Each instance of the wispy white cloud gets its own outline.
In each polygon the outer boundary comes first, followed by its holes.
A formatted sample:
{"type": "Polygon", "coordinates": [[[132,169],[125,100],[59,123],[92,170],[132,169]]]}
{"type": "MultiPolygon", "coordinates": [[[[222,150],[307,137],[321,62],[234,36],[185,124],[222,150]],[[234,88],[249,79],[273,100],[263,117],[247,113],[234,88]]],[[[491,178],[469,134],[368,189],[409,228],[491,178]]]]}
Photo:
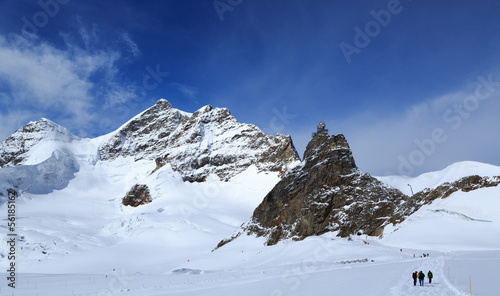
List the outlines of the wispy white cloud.
{"type": "Polygon", "coordinates": [[[0,114],[0,143],[4,140],[13,133],[13,132],[29,122],[29,121],[43,117],[41,113],[36,111],[28,112],[24,110],[15,110],[0,114]]]}
{"type": "Polygon", "coordinates": [[[176,82],[172,82],[168,84],[175,87],[184,95],[184,96],[196,102],[197,89],[193,87],[183,84],[176,82]]]}
{"type": "Polygon", "coordinates": [[[132,39],[129,33],[125,32],[122,32],[120,35],[119,40],[123,43],[124,43],[130,53],[135,57],[139,55],[140,55],[141,51],[140,51],[138,46],[132,39]]]}
{"type": "Polygon", "coordinates": [[[418,104],[410,106],[407,110],[397,114],[392,111],[376,110],[368,110],[342,122],[329,121],[331,125],[341,126],[350,144],[358,165],[365,171],[379,175],[394,174],[415,175],[429,171],[441,169],[457,161],[471,160],[489,162],[493,159],[498,159],[495,152],[500,146],[500,140],[492,134],[491,127],[498,124],[497,114],[500,110],[500,86],[496,86],[488,93],[483,87],[482,94],[486,96],[480,100],[477,96],[477,87],[481,82],[471,83],[458,90],[425,100],[418,104]]]}
{"type": "MultiPolygon", "coordinates": [[[[75,126],[86,126],[95,119],[95,106],[99,105],[108,108],[134,99],[137,95],[137,88],[132,84],[126,84],[121,81],[119,65],[123,55],[116,49],[102,48],[98,46],[96,28],[82,25],[79,30],[84,47],[77,41],[63,35],[64,46],[58,46],[40,39],[36,36],[22,35],[7,39],[0,35],[0,79],[2,83],[0,87],[0,105],[12,103],[8,111],[4,106],[2,119],[11,117],[16,108],[25,110],[24,115],[32,111],[28,110],[46,111],[60,116],[75,126]]],[[[129,44],[135,44],[129,37],[129,44]]]]}

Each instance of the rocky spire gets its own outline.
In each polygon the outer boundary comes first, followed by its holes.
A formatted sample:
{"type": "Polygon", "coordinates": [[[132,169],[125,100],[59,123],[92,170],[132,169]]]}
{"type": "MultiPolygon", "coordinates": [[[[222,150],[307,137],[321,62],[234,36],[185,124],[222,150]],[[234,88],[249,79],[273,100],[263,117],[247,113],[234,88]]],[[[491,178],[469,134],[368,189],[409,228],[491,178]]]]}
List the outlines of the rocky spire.
{"type": "MultiPolygon", "coordinates": [[[[255,210],[252,217],[233,238],[237,237],[243,233],[267,237],[267,245],[272,245],[281,240],[290,238],[300,240],[312,235],[317,235],[332,231],[343,237],[359,233],[370,235],[379,235],[384,227],[388,222],[388,217],[393,213],[395,204],[407,197],[398,190],[384,184],[367,174],[363,173],[357,169],[349,146],[343,134],[329,136],[324,125],[319,125],[318,131],[307,145],[303,162],[289,173],[267,194],[262,202],[255,210]]],[[[220,242],[219,247],[226,243],[232,239],[220,242]]]]}

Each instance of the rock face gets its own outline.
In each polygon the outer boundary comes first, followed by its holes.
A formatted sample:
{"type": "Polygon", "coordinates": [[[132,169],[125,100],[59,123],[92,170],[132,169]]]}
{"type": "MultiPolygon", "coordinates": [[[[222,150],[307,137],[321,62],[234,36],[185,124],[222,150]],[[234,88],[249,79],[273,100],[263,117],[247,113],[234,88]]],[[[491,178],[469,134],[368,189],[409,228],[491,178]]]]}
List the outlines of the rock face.
{"type": "Polygon", "coordinates": [[[140,184],[136,184],[130,189],[122,200],[122,204],[126,206],[138,207],[138,206],[146,204],[152,202],[152,200],[149,189],[147,185],[140,184]]]}
{"type": "Polygon", "coordinates": [[[126,157],[131,155],[137,160],[154,157],[162,153],[161,149],[167,147],[171,133],[177,129],[181,123],[189,118],[190,114],[173,108],[169,102],[165,100],[159,100],[155,105],[135,117],[115,132],[111,139],[101,145],[99,149],[102,160],[113,160],[120,156],[126,157]]]}
{"type": "MultiPolygon", "coordinates": [[[[369,235],[378,235],[388,222],[396,207],[400,203],[409,198],[399,191],[358,170],[348,144],[342,134],[330,136],[321,124],[307,146],[302,164],[296,167],[285,176],[266,196],[263,201],[255,210],[251,219],[242,226],[241,232],[267,237],[267,245],[272,245],[281,240],[291,238],[295,240],[300,240],[312,235],[318,235],[331,231],[337,231],[338,235],[344,237],[354,234],[361,233],[369,235]]],[[[228,242],[223,240],[220,245],[228,242]]],[[[241,234],[237,232],[236,237],[241,234]]]]}
{"type": "Polygon", "coordinates": [[[7,138],[4,142],[0,144],[0,168],[12,167],[24,164],[28,152],[36,145],[45,141],[68,142],[78,139],[65,128],[47,119],[43,118],[35,122],[31,122],[26,125],[7,138]]]}
{"type": "Polygon", "coordinates": [[[468,192],[482,188],[495,187],[500,184],[500,176],[488,177],[482,177],[478,175],[467,176],[454,182],[446,182],[433,189],[427,188],[415,194],[404,203],[399,206],[397,211],[392,216],[390,222],[396,225],[404,221],[409,216],[415,212],[424,205],[432,203],[435,200],[441,198],[441,199],[449,197],[453,193],[459,191],[468,192]]]}
{"type": "Polygon", "coordinates": [[[169,102],[162,99],[150,108],[136,116],[113,133],[94,139],[81,139],[73,135],[66,129],[47,119],[31,122],[16,132],[0,144],[0,168],[13,167],[27,164],[32,165],[40,163],[50,158],[53,152],[60,150],[65,151],[66,143],[81,141],[89,144],[89,149],[95,149],[94,142],[99,149],[88,152],[97,161],[112,161],[119,157],[132,157],[136,161],[143,159],[156,161],[157,169],[167,164],[180,173],[184,181],[203,182],[211,173],[226,181],[254,164],[262,172],[278,172],[282,175],[298,162],[299,158],[290,137],[279,134],[274,137],[265,134],[255,125],[239,123],[227,109],[205,106],[192,114],[173,108],[169,102]]]}
{"type": "Polygon", "coordinates": [[[221,241],[215,249],[219,248],[244,234],[265,237],[269,246],[285,239],[301,240],[309,236],[322,234],[326,232],[335,232],[341,237],[364,234],[372,236],[380,236],[388,224],[399,224],[425,204],[429,204],[436,199],[449,197],[453,192],[461,190],[466,192],[482,188],[500,185],[500,176],[490,177],[470,176],[451,183],[444,183],[436,188],[423,190],[410,197],[357,169],[349,145],[342,134],[330,136],[321,123],[306,148],[303,162],[292,170],[267,194],[262,202],[255,210],[250,220],[243,224],[232,237],[221,241]]]}
{"type": "Polygon", "coordinates": [[[284,174],[290,165],[299,159],[290,137],[279,134],[275,137],[266,135],[254,125],[238,123],[227,109],[206,106],[191,114],[174,109],[166,100],[160,100],[151,108],[136,117],[117,131],[108,142],[102,144],[100,148],[101,160],[112,160],[120,156],[133,156],[135,160],[144,159],[155,160],[158,168],[166,164],[170,164],[174,170],[180,173],[185,181],[196,182],[203,182],[209,174],[214,174],[225,181],[246,169],[251,165],[255,165],[260,171],[275,171],[284,174]]]}

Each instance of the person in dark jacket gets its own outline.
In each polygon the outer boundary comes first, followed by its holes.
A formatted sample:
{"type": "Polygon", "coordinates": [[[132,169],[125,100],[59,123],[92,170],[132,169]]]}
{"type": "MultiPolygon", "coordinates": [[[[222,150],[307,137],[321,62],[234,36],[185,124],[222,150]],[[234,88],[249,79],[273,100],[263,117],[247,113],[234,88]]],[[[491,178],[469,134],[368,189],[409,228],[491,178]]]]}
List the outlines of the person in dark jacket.
{"type": "Polygon", "coordinates": [[[423,286],[424,285],[424,281],[425,275],[421,270],[418,275],[420,286],[423,286]]]}
{"type": "Polygon", "coordinates": [[[429,270],[428,274],[427,275],[427,276],[429,280],[429,285],[432,281],[433,275],[431,271],[429,270]]]}
{"type": "Polygon", "coordinates": [[[416,285],[416,284],[418,276],[418,272],[416,271],[413,273],[412,274],[414,285],[415,287],[416,285]]]}

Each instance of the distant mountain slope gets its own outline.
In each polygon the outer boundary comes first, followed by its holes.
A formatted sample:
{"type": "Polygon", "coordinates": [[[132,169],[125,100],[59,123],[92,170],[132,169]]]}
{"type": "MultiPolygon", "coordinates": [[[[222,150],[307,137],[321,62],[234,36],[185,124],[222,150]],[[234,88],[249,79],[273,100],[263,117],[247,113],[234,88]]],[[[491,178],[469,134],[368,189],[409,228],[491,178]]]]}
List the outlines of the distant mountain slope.
{"type": "Polygon", "coordinates": [[[462,161],[450,165],[443,170],[432,172],[422,174],[416,177],[398,176],[375,176],[375,178],[400,190],[407,195],[411,195],[410,185],[413,190],[413,193],[416,193],[427,188],[433,189],[444,183],[457,181],[462,178],[474,175],[485,176],[500,176],[500,167],[475,161],[462,161]]]}
{"type": "Polygon", "coordinates": [[[70,180],[74,178],[79,169],[79,165],[76,159],[71,155],[62,151],[55,151],[51,157],[36,165],[23,165],[15,167],[11,167],[0,169],[0,203],[2,200],[1,196],[6,197],[6,193],[8,189],[13,189],[19,192],[25,192],[35,194],[47,194],[55,190],[60,190],[64,188],[68,185],[70,180]]]}
{"type": "Polygon", "coordinates": [[[61,143],[66,143],[80,139],[73,135],[65,128],[47,119],[43,118],[35,122],[31,122],[19,129],[10,136],[2,143],[0,143],[0,168],[17,166],[24,164],[35,164],[43,161],[50,157],[57,148],[56,146],[61,143]]]}

